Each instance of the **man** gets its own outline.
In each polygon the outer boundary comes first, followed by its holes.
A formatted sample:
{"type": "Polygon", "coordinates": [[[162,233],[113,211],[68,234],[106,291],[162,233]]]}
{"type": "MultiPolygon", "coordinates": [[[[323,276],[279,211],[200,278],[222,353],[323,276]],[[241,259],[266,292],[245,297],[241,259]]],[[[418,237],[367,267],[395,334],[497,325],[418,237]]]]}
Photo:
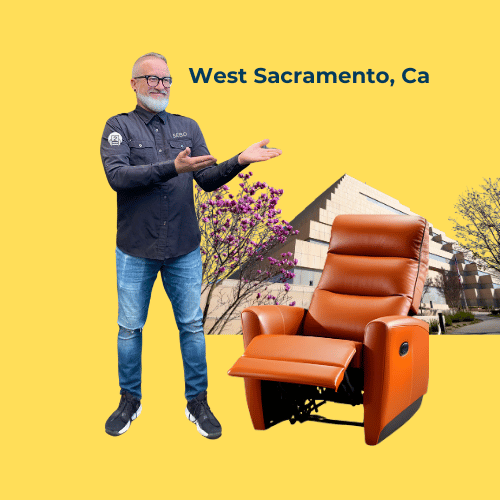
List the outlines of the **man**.
{"type": "Polygon", "coordinates": [[[281,150],[265,148],[268,139],[253,145],[238,155],[218,165],[209,152],[197,122],[183,116],[166,113],[172,80],[166,59],[156,52],[139,57],[133,67],[131,85],[137,96],[137,106],[134,111],[114,116],[106,123],[101,144],[101,155],[108,182],[117,193],[118,221],[116,259],[119,311],[118,358],[121,399],[118,408],[106,421],[105,431],[114,437],[123,434],[141,413],[141,369],[142,329],[146,320],[153,285],[159,271],[166,292],[171,302],[179,332],[185,379],[186,415],[204,437],[214,439],[221,436],[221,427],[207,403],[207,373],[204,337],[200,304],[202,272],[200,249],[200,233],[194,207],[193,178],[205,191],[215,190],[230,180],[251,163],[266,160],[281,155],[281,150]]]}

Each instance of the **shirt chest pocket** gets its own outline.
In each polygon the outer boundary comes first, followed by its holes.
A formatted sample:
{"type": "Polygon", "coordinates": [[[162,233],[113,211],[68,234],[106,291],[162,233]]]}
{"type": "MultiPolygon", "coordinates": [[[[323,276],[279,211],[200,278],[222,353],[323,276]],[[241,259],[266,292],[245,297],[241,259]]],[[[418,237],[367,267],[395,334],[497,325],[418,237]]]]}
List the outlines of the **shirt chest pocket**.
{"type": "Polygon", "coordinates": [[[170,140],[169,141],[171,155],[173,156],[173,159],[182,151],[186,149],[188,147],[190,148],[192,153],[192,140],[187,138],[180,139],[170,140]]]}
{"type": "Polygon", "coordinates": [[[130,150],[130,161],[131,165],[137,165],[150,164],[155,162],[155,155],[154,142],[149,140],[132,140],[128,143],[130,150]]]}

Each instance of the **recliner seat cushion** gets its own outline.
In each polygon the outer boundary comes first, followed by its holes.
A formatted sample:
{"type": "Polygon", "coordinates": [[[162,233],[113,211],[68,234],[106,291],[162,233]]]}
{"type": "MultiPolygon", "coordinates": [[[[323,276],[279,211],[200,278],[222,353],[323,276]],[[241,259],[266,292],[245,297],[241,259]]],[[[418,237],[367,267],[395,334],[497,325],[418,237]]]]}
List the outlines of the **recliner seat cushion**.
{"type": "Polygon", "coordinates": [[[407,315],[411,300],[404,296],[393,296],[379,297],[344,295],[317,289],[315,293],[305,320],[303,335],[307,336],[336,338],[363,342],[365,327],[371,321],[380,317],[391,315],[407,315]]]}

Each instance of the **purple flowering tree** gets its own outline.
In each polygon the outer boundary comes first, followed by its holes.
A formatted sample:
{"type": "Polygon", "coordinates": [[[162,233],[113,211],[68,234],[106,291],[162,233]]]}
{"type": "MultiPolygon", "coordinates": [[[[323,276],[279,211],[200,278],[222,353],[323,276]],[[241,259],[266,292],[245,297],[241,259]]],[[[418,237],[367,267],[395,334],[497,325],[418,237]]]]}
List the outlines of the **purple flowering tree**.
{"type": "Polygon", "coordinates": [[[236,318],[239,304],[250,302],[254,305],[285,303],[290,286],[287,282],[294,276],[292,269],[297,263],[290,252],[281,254],[281,258],[274,258],[269,255],[275,248],[284,244],[290,236],[298,233],[288,222],[279,218],[281,211],[275,207],[284,191],[273,188],[262,182],[251,183],[252,172],[237,174],[242,181],[239,185],[241,189],[235,196],[229,192],[229,187],[225,185],[209,194],[196,185],[195,203],[202,237],[201,248],[203,267],[203,278],[202,293],[208,292],[207,300],[203,313],[203,324],[205,325],[210,310],[217,309],[217,319],[207,334],[219,334],[229,321],[236,318]],[[221,284],[223,280],[230,277],[235,280],[235,286],[228,290],[224,297],[218,297],[216,305],[214,301],[215,291],[221,284]],[[270,291],[272,283],[282,283],[278,290],[270,291]]]}

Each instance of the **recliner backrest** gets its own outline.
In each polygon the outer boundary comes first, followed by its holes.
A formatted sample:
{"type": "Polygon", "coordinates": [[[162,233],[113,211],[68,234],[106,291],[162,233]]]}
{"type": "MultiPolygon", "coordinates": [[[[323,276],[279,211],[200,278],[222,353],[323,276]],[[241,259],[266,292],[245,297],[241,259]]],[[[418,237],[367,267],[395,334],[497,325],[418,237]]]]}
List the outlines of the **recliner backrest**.
{"type": "Polygon", "coordinates": [[[410,311],[417,313],[428,268],[429,228],[426,220],[416,216],[392,215],[340,215],[335,218],[332,228],[332,235],[325,265],[319,284],[315,291],[305,319],[303,334],[363,341],[364,329],[369,322],[383,316],[408,315],[410,311]]]}

